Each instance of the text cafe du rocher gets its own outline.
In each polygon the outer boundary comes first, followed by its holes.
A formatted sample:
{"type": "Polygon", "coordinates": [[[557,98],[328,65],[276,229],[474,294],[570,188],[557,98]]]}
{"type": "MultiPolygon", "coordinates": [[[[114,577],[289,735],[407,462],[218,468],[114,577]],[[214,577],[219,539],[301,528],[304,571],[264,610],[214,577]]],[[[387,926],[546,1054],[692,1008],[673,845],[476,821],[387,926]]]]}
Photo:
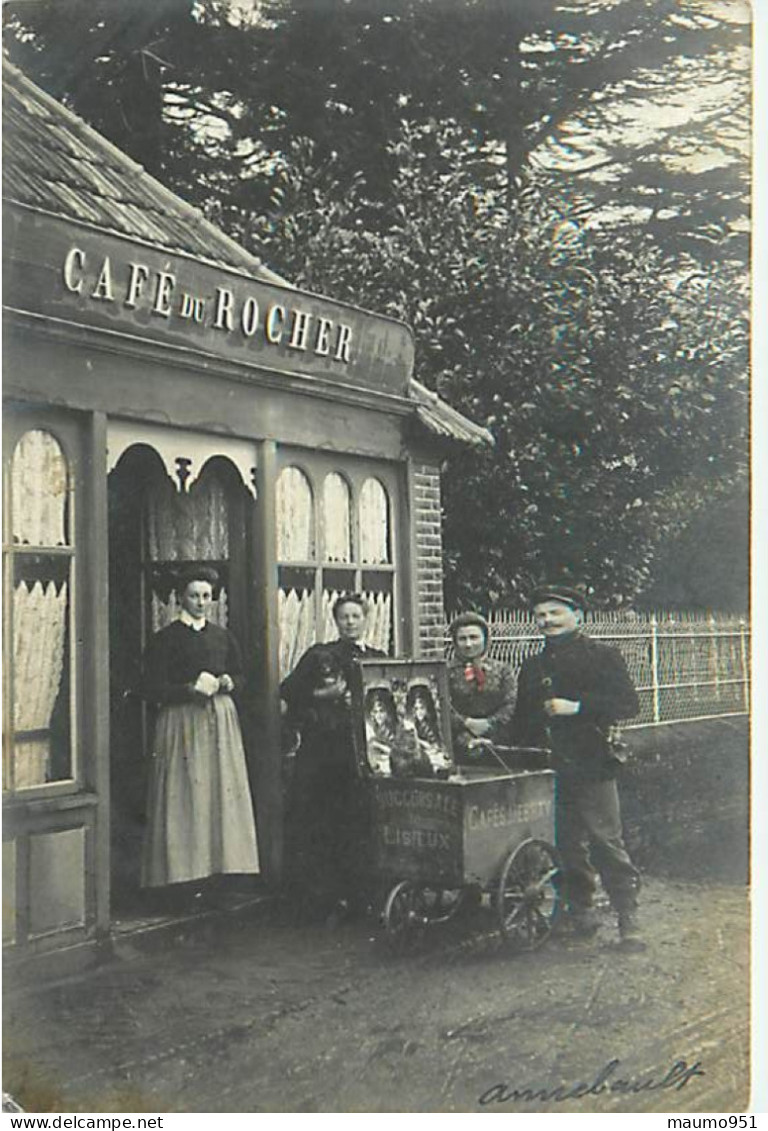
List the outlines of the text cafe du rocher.
{"type": "Polygon", "coordinates": [[[352,343],[352,326],[274,301],[264,305],[263,311],[253,293],[242,297],[232,288],[216,285],[213,295],[204,296],[181,289],[177,275],[169,270],[152,269],[142,262],[129,262],[122,268],[114,268],[109,256],[100,256],[94,265],[83,249],[73,246],[67,252],[63,265],[63,285],[70,292],[100,303],[119,303],[130,311],[142,308],[158,318],[187,320],[227,334],[240,334],[247,340],[261,333],[267,343],[317,355],[344,364],[349,363],[352,343]]]}

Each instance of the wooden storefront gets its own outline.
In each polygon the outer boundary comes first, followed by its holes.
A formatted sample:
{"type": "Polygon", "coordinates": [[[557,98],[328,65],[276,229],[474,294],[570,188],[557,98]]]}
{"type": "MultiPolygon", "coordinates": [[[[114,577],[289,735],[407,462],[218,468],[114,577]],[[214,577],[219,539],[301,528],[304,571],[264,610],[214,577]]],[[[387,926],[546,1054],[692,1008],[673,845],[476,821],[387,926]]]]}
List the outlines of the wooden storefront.
{"type": "Polygon", "coordinates": [[[22,957],[108,938],[117,895],[135,882],[142,818],[145,756],[150,719],[136,690],[145,641],[176,614],[175,573],[182,562],[211,562],[221,575],[213,617],[236,632],[247,660],[247,691],[241,705],[266,883],[280,880],[282,847],[282,781],[278,683],[309,643],[333,636],[330,609],[335,593],[355,589],[370,596],[370,639],[392,655],[438,651],[441,626],[438,466],[451,442],[487,443],[488,436],[413,382],[414,340],[405,324],[290,287],[12,68],[5,67],[4,268],[4,937],[9,953],[22,957]]]}

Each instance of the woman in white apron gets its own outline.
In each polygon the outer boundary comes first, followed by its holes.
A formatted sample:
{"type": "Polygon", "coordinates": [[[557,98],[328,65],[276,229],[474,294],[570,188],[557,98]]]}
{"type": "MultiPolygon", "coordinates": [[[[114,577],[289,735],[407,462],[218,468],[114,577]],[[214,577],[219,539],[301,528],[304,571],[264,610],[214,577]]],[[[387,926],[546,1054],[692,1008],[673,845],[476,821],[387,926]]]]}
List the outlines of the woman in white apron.
{"type": "Polygon", "coordinates": [[[155,887],[192,881],[219,874],[260,872],[254,815],[238,713],[232,696],[242,681],[242,663],[238,642],[230,632],[206,620],[218,576],[213,569],[197,567],[186,572],[179,583],[182,610],[178,619],[153,636],[145,654],[144,687],[146,698],[158,704],[149,780],[147,824],[142,861],[142,887],[155,887]]]}

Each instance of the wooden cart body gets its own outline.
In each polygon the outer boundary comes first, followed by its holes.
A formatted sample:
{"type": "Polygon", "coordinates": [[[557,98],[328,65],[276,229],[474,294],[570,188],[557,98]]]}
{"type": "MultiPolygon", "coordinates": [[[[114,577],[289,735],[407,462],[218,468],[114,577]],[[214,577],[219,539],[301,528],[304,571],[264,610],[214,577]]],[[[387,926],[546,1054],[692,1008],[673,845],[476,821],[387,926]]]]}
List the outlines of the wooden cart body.
{"type": "Polygon", "coordinates": [[[377,659],[357,663],[351,687],[356,760],[362,788],[368,790],[372,864],[380,885],[391,885],[381,916],[392,945],[399,948],[415,938],[429,925],[450,919],[480,891],[487,892],[503,937],[517,947],[534,948],[547,939],[559,912],[559,863],[555,846],[555,773],[540,767],[545,751],[506,749],[520,769],[508,770],[496,752],[501,769],[456,766],[452,752],[449,697],[446,664],[434,661],[377,659]],[[414,776],[397,775],[403,764],[402,751],[421,739],[430,762],[404,762],[414,776]],[[415,776],[423,768],[431,768],[434,776],[415,776]],[[416,698],[421,698],[421,717],[416,714],[416,698]]]}
{"type": "Polygon", "coordinates": [[[550,769],[504,774],[486,770],[462,769],[461,776],[446,780],[394,779],[371,779],[368,783],[371,795],[374,868],[382,879],[411,880],[433,888],[455,889],[471,884],[486,889],[496,883],[507,855],[528,839],[554,842],[555,775],[550,769]]]}

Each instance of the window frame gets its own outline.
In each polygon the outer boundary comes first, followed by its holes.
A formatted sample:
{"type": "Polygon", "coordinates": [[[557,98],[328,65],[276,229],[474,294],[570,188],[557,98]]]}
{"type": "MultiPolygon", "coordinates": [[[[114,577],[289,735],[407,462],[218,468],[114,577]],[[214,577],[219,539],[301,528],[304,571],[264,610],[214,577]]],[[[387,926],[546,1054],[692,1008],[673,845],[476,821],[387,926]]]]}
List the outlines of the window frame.
{"type": "MultiPolygon", "coordinates": [[[[315,558],[307,561],[286,561],[277,556],[277,588],[281,590],[284,571],[293,569],[312,574],[316,642],[325,642],[323,609],[324,575],[328,572],[347,574],[352,579],[347,591],[364,592],[363,576],[373,574],[386,575],[391,578],[392,609],[391,618],[391,655],[399,655],[403,645],[401,622],[403,600],[400,588],[408,565],[400,556],[399,525],[402,519],[403,469],[399,464],[336,452],[311,452],[301,449],[280,446],[277,451],[275,490],[276,523],[281,522],[277,504],[277,484],[281,473],[288,467],[295,467],[307,477],[312,500],[315,558]],[[385,563],[364,563],[361,559],[361,525],[360,502],[363,485],[369,479],[378,480],[385,492],[388,509],[389,560],[385,563]],[[332,473],[339,475],[347,485],[350,495],[350,520],[351,562],[340,562],[326,559],[325,478],[332,473]]],[[[278,533],[276,525],[274,542],[277,551],[278,533]]]]}
{"type": "Polygon", "coordinates": [[[84,656],[86,627],[79,597],[86,563],[86,549],[83,536],[83,518],[85,495],[83,476],[84,436],[82,423],[69,414],[48,409],[14,405],[5,407],[3,422],[3,599],[6,605],[3,620],[3,695],[5,707],[3,733],[3,773],[2,794],[4,803],[21,804],[34,800],[87,792],[90,773],[84,741],[84,656]],[[36,554],[45,557],[67,558],[69,562],[67,630],[68,634],[69,720],[69,777],[32,785],[17,786],[15,782],[14,655],[14,580],[18,558],[36,554]],[[58,547],[17,544],[13,540],[12,487],[13,462],[19,441],[30,431],[47,432],[58,443],[67,467],[67,545],[58,547]]]}

